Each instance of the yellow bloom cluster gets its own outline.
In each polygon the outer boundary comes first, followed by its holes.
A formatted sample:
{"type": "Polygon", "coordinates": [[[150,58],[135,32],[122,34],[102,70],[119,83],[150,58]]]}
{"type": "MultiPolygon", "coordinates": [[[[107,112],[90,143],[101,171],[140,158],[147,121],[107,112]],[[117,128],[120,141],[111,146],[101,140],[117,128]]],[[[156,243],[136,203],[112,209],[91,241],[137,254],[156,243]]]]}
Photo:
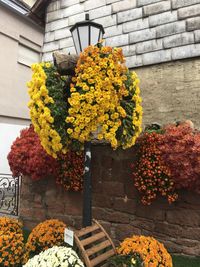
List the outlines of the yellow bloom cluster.
{"type": "Polygon", "coordinates": [[[76,76],[72,79],[73,83],[70,88],[71,96],[68,100],[71,107],[68,109],[69,114],[65,120],[70,125],[67,131],[71,138],[75,139],[82,142],[91,140],[93,132],[97,131],[99,140],[104,139],[109,142],[114,149],[120,146],[127,148],[133,145],[141,131],[142,111],[139,86],[139,81],[135,73],[130,73],[124,63],[125,61],[122,53],[122,49],[101,46],[102,45],[90,46],[81,53],[76,69],[76,76]]]}
{"type": "Polygon", "coordinates": [[[12,219],[6,217],[2,217],[1,219],[0,217],[0,266],[5,266],[14,267],[21,266],[25,261],[24,254],[25,250],[24,245],[24,241],[22,233],[22,228],[21,230],[22,225],[18,220],[12,219]]]}
{"type": "Polygon", "coordinates": [[[51,219],[43,222],[39,224],[33,229],[28,238],[26,245],[26,250],[28,255],[35,254],[39,254],[40,252],[52,247],[55,245],[60,246],[64,245],[64,230],[66,226],[63,222],[56,219],[51,219]]]}
{"type": "Polygon", "coordinates": [[[46,84],[47,78],[47,74],[45,70],[51,69],[53,64],[47,63],[41,63],[39,64],[34,64],[31,66],[33,73],[31,81],[27,83],[29,95],[31,100],[29,101],[28,106],[30,109],[30,115],[32,123],[37,134],[39,135],[42,145],[48,154],[56,158],[57,157],[57,153],[61,151],[63,147],[60,136],[53,125],[54,119],[48,106],[54,103],[54,99],[49,96],[48,88],[46,84]]]}
{"type": "Polygon", "coordinates": [[[144,263],[144,267],[172,267],[172,259],[170,255],[165,248],[164,245],[152,237],[140,236],[134,236],[130,238],[126,238],[120,245],[120,246],[117,251],[120,254],[124,255],[128,255],[134,253],[134,252],[139,253],[144,263]]]}

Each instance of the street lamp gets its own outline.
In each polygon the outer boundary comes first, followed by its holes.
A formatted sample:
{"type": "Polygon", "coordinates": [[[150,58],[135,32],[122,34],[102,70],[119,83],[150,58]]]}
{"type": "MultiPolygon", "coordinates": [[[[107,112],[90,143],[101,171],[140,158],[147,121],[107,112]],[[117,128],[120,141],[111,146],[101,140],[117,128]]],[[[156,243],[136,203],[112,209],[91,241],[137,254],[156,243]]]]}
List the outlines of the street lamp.
{"type": "MultiPolygon", "coordinates": [[[[104,33],[104,29],[102,25],[93,22],[89,20],[89,14],[86,14],[85,19],[85,21],[76,23],[71,29],[70,29],[76,50],[77,54],[80,54],[84,49],[90,45],[96,45],[102,38],[104,33]]],[[[85,142],[84,146],[85,154],[84,173],[83,196],[83,227],[90,226],[92,223],[92,196],[91,173],[91,142],[85,142]]]]}
{"type": "Polygon", "coordinates": [[[78,54],[84,50],[84,49],[90,45],[96,45],[102,38],[104,33],[104,29],[102,25],[91,21],[89,19],[89,14],[86,14],[85,17],[85,21],[79,22],[77,23],[70,29],[74,43],[76,50],[77,54],[78,54]]]}

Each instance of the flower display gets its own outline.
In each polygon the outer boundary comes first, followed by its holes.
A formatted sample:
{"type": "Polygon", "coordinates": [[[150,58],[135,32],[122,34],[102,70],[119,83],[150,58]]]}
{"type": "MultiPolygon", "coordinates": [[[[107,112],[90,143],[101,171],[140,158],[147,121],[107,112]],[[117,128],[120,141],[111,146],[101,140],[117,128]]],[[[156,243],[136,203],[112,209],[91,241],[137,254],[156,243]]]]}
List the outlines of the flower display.
{"type": "Polygon", "coordinates": [[[50,63],[41,63],[39,64],[33,64],[32,67],[33,74],[32,76],[32,80],[27,84],[29,89],[30,100],[28,105],[30,109],[30,114],[31,120],[35,130],[39,136],[42,146],[46,149],[47,153],[55,158],[57,157],[57,153],[65,153],[67,148],[68,140],[68,136],[66,127],[65,118],[67,115],[67,92],[65,89],[65,82],[62,78],[58,73],[55,67],[50,63]]]}
{"type": "Polygon", "coordinates": [[[84,156],[83,152],[78,153],[70,150],[65,154],[59,155],[58,161],[59,165],[58,174],[56,177],[56,183],[63,186],[65,190],[70,191],[82,191],[83,187],[83,183],[84,165],[84,156]]]}
{"type": "Polygon", "coordinates": [[[13,218],[5,217],[0,217],[0,231],[1,231],[5,234],[13,233],[18,234],[22,234],[22,223],[18,220],[13,218]]]}
{"type": "Polygon", "coordinates": [[[59,168],[58,163],[54,158],[48,155],[41,145],[40,140],[38,136],[34,131],[33,126],[22,130],[19,137],[14,141],[11,147],[11,150],[8,155],[8,162],[13,176],[15,177],[23,175],[25,176],[27,175],[34,180],[39,180],[49,176],[56,176],[57,172],[59,168]]]}
{"type": "Polygon", "coordinates": [[[52,247],[55,245],[60,246],[64,245],[64,230],[66,227],[65,223],[56,219],[51,219],[40,223],[33,229],[28,238],[26,245],[27,254],[29,254],[29,257],[36,254],[40,253],[42,251],[52,247]]]}
{"type": "Polygon", "coordinates": [[[23,235],[20,233],[11,232],[7,232],[5,233],[1,228],[0,235],[0,266],[16,267],[20,267],[23,262],[24,264],[24,250],[23,235]]]}
{"type": "Polygon", "coordinates": [[[117,147],[128,148],[132,146],[141,132],[142,114],[139,80],[135,72],[130,72],[124,63],[125,61],[122,53],[122,49],[106,47],[99,44],[96,46],[90,46],[84,50],[81,54],[75,71],[76,75],[72,79],[73,82],[69,88],[68,79],[59,75],[56,68],[50,63],[33,64],[32,68],[33,72],[32,80],[28,83],[30,99],[29,106],[31,119],[35,130],[38,134],[42,145],[45,149],[47,153],[56,158],[59,153],[66,153],[69,147],[80,150],[83,146],[83,142],[91,140],[94,132],[98,130],[97,138],[100,140],[105,139],[115,150],[117,147]]]}
{"type": "Polygon", "coordinates": [[[141,202],[146,205],[150,205],[155,198],[159,195],[167,197],[169,203],[174,202],[178,196],[175,192],[175,186],[174,181],[171,177],[171,173],[169,168],[166,165],[161,156],[161,152],[158,147],[159,140],[161,135],[154,132],[150,133],[145,133],[138,141],[138,146],[139,148],[137,152],[137,158],[136,162],[132,166],[132,175],[134,182],[135,186],[142,195],[141,202]]]}
{"type": "Polygon", "coordinates": [[[50,248],[45,251],[40,253],[40,254],[35,256],[31,259],[24,265],[22,266],[27,267],[47,267],[45,266],[52,267],[60,266],[63,267],[84,267],[83,263],[79,258],[76,252],[71,248],[55,246],[51,248],[50,248]]]}
{"type": "Polygon", "coordinates": [[[200,132],[196,130],[192,129],[188,123],[183,123],[179,125],[172,124],[165,127],[165,131],[163,135],[161,135],[159,145],[158,147],[161,152],[161,155],[163,160],[170,170],[171,174],[171,177],[173,180],[177,189],[186,189],[200,193],[200,132]]]}
{"type": "Polygon", "coordinates": [[[165,267],[172,267],[172,259],[170,255],[167,251],[163,244],[159,242],[155,239],[153,237],[141,236],[133,236],[129,238],[127,238],[122,242],[117,250],[118,254],[123,255],[130,255],[134,253],[139,253],[144,263],[144,267],[158,267],[156,266],[165,267]]]}
{"type": "Polygon", "coordinates": [[[70,89],[71,95],[68,100],[70,106],[68,112],[69,114],[66,118],[66,122],[70,124],[67,131],[71,138],[75,139],[82,142],[91,140],[93,132],[98,131],[97,139],[101,140],[104,139],[115,149],[120,146],[125,149],[131,147],[135,142],[141,131],[142,111],[139,84],[139,80],[135,72],[130,72],[124,64],[125,61],[122,53],[122,49],[118,48],[104,47],[100,44],[96,46],[90,46],[84,50],[79,59],[75,70],[76,74],[72,80],[73,82],[70,89]]]}
{"type": "Polygon", "coordinates": [[[76,152],[69,150],[64,154],[58,154],[57,160],[54,158],[47,154],[45,150],[41,145],[40,140],[38,136],[34,131],[32,124],[30,127],[22,130],[20,136],[12,143],[11,150],[8,155],[8,161],[11,170],[14,177],[22,175],[25,176],[27,175],[36,181],[51,176],[55,177],[57,184],[63,186],[65,190],[76,191],[81,191],[83,184],[84,161],[83,152],[76,152]]]}

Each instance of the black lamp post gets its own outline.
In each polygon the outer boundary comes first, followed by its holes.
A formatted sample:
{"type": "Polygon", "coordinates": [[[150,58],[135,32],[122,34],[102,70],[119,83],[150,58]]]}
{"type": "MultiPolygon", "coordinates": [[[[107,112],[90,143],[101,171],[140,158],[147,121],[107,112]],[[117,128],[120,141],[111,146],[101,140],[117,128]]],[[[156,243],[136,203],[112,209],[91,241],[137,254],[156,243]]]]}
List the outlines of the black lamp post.
{"type": "MultiPolygon", "coordinates": [[[[70,29],[76,50],[77,54],[78,54],[84,50],[84,49],[90,45],[94,45],[98,43],[102,38],[104,33],[104,29],[102,25],[93,22],[89,20],[89,14],[86,14],[85,19],[85,21],[79,22],[77,23],[70,29]]],[[[83,227],[90,226],[92,223],[92,196],[91,173],[91,142],[85,142],[84,146],[85,152],[84,176],[83,195],[83,227]]]]}

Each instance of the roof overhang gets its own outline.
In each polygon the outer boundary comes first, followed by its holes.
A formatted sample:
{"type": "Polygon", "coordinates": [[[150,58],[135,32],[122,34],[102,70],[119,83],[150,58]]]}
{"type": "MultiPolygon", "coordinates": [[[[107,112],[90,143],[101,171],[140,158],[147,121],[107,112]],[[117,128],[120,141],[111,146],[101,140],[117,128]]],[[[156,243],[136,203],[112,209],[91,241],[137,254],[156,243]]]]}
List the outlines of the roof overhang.
{"type": "Polygon", "coordinates": [[[45,19],[46,11],[48,4],[52,1],[50,0],[37,0],[33,6],[32,6],[30,10],[27,14],[28,17],[34,20],[34,21],[42,26],[44,26],[45,22],[45,19]]]}

